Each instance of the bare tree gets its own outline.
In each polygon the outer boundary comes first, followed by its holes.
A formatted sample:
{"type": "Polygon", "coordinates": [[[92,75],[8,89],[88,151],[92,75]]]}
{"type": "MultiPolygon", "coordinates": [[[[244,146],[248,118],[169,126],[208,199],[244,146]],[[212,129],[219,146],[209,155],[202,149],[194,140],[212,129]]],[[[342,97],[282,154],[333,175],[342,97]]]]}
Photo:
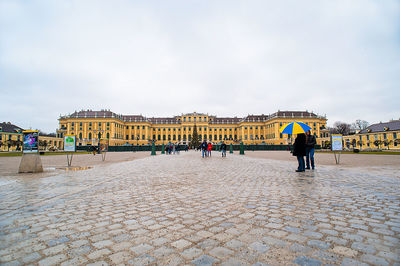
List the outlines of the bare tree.
{"type": "Polygon", "coordinates": [[[353,146],[353,150],[355,148],[357,143],[356,139],[354,139],[351,141],[351,145],[353,146]]]}
{"type": "Polygon", "coordinates": [[[359,131],[366,129],[369,125],[369,122],[368,122],[364,120],[358,119],[353,123],[352,124],[352,128],[356,130],[360,130],[359,131]]]}
{"type": "Polygon", "coordinates": [[[335,122],[332,129],[331,128],[331,133],[336,134],[348,135],[350,132],[351,128],[350,124],[345,123],[345,122],[344,122],[339,121],[335,122]]]}
{"type": "Polygon", "coordinates": [[[357,142],[357,146],[358,144],[360,146],[360,150],[362,148],[363,144],[364,144],[362,140],[358,140],[357,142]]]}
{"type": "Polygon", "coordinates": [[[376,140],[373,142],[375,146],[379,149],[380,149],[380,147],[383,143],[383,141],[381,140],[376,140]]]}
{"type": "Polygon", "coordinates": [[[390,148],[389,146],[395,141],[391,140],[385,139],[383,142],[384,145],[387,146],[388,151],[390,148]]]}

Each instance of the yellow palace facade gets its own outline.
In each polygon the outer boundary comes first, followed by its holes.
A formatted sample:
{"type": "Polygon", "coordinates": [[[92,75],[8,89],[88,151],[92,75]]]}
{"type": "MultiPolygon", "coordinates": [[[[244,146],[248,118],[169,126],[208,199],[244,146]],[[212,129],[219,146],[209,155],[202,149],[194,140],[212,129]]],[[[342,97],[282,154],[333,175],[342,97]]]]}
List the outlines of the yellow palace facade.
{"type": "Polygon", "coordinates": [[[282,125],[294,121],[301,121],[307,123],[312,129],[312,133],[319,137],[321,130],[326,128],[326,118],[307,111],[280,111],[267,115],[249,115],[243,118],[233,117],[221,117],[195,112],[169,117],[148,118],[141,115],[122,115],[106,110],[95,111],[89,110],[83,110],[59,117],[59,128],[57,132],[58,138],[67,135],[76,135],[78,145],[97,145],[100,138],[109,140],[109,145],[122,145],[126,144],[139,145],[148,145],[154,141],[158,145],[169,142],[187,144],[191,141],[194,126],[196,126],[200,141],[205,140],[215,143],[221,142],[237,144],[241,142],[245,144],[290,144],[293,140],[292,136],[285,134],[280,134],[279,130],[282,125]]]}

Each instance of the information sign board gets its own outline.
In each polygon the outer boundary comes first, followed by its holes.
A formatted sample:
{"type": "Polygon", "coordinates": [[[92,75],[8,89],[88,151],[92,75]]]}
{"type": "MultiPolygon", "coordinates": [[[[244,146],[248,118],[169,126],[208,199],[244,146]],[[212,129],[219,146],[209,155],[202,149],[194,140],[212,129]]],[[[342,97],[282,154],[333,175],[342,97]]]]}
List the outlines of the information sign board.
{"type": "Polygon", "coordinates": [[[39,139],[38,140],[39,134],[39,132],[37,131],[23,131],[23,153],[38,153],[39,139]]]}
{"type": "Polygon", "coordinates": [[[76,150],[76,136],[72,135],[65,135],[64,140],[64,151],[69,152],[75,152],[76,150]]]}
{"type": "Polygon", "coordinates": [[[342,135],[338,134],[332,134],[331,136],[331,140],[332,146],[331,144],[332,150],[333,151],[341,151],[343,150],[343,146],[342,143],[343,139],[342,135]]]}

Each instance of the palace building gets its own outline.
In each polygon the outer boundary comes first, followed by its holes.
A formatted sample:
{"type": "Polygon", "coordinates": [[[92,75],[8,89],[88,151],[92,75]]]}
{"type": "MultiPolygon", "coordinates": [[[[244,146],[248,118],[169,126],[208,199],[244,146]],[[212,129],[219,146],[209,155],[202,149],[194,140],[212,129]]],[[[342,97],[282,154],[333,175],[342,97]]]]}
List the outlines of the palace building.
{"type": "Polygon", "coordinates": [[[246,144],[289,144],[294,140],[292,136],[285,134],[280,134],[279,129],[286,123],[294,121],[301,121],[308,124],[312,129],[312,133],[319,137],[322,130],[326,128],[327,118],[307,111],[280,111],[267,115],[249,115],[243,118],[235,117],[222,117],[201,113],[190,113],[169,117],[145,117],[141,115],[125,115],[117,114],[109,110],[94,111],[90,110],[81,110],[59,118],[59,128],[56,134],[61,138],[65,135],[76,135],[78,145],[97,145],[100,139],[109,139],[109,145],[148,145],[154,141],[157,145],[170,142],[175,143],[188,144],[191,140],[194,126],[196,126],[200,141],[205,140],[216,143],[224,141],[228,144],[238,144],[242,142],[246,144]]]}
{"type": "Polygon", "coordinates": [[[392,120],[392,121],[381,123],[383,122],[373,124],[362,130],[353,135],[343,136],[344,146],[347,148],[357,148],[361,150],[370,149],[400,149],[400,120],[392,120]]]}

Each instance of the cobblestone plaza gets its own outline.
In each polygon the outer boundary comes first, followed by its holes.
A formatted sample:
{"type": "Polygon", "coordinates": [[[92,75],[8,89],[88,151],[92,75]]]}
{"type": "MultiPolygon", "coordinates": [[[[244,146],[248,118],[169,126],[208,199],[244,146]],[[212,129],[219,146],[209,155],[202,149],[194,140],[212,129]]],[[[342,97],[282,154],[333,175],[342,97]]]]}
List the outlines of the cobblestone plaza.
{"type": "Polygon", "coordinates": [[[54,176],[38,178],[34,176],[21,176],[0,185],[0,263],[6,265],[36,264],[41,265],[77,265],[82,264],[97,265],[261,265],[400,265],[400,179],[396,175],[370,173],[325,166],[303,173],[295,173],[296,163],[291,162],[261,159],[229,154],[227,158],[221,158],[219,153],[214,153],[212,158],[201,159],[200,154],[192,151],[178,155],[148,157],[131,161],[98,166],[88,170],[59,172],[54,176]]]}

